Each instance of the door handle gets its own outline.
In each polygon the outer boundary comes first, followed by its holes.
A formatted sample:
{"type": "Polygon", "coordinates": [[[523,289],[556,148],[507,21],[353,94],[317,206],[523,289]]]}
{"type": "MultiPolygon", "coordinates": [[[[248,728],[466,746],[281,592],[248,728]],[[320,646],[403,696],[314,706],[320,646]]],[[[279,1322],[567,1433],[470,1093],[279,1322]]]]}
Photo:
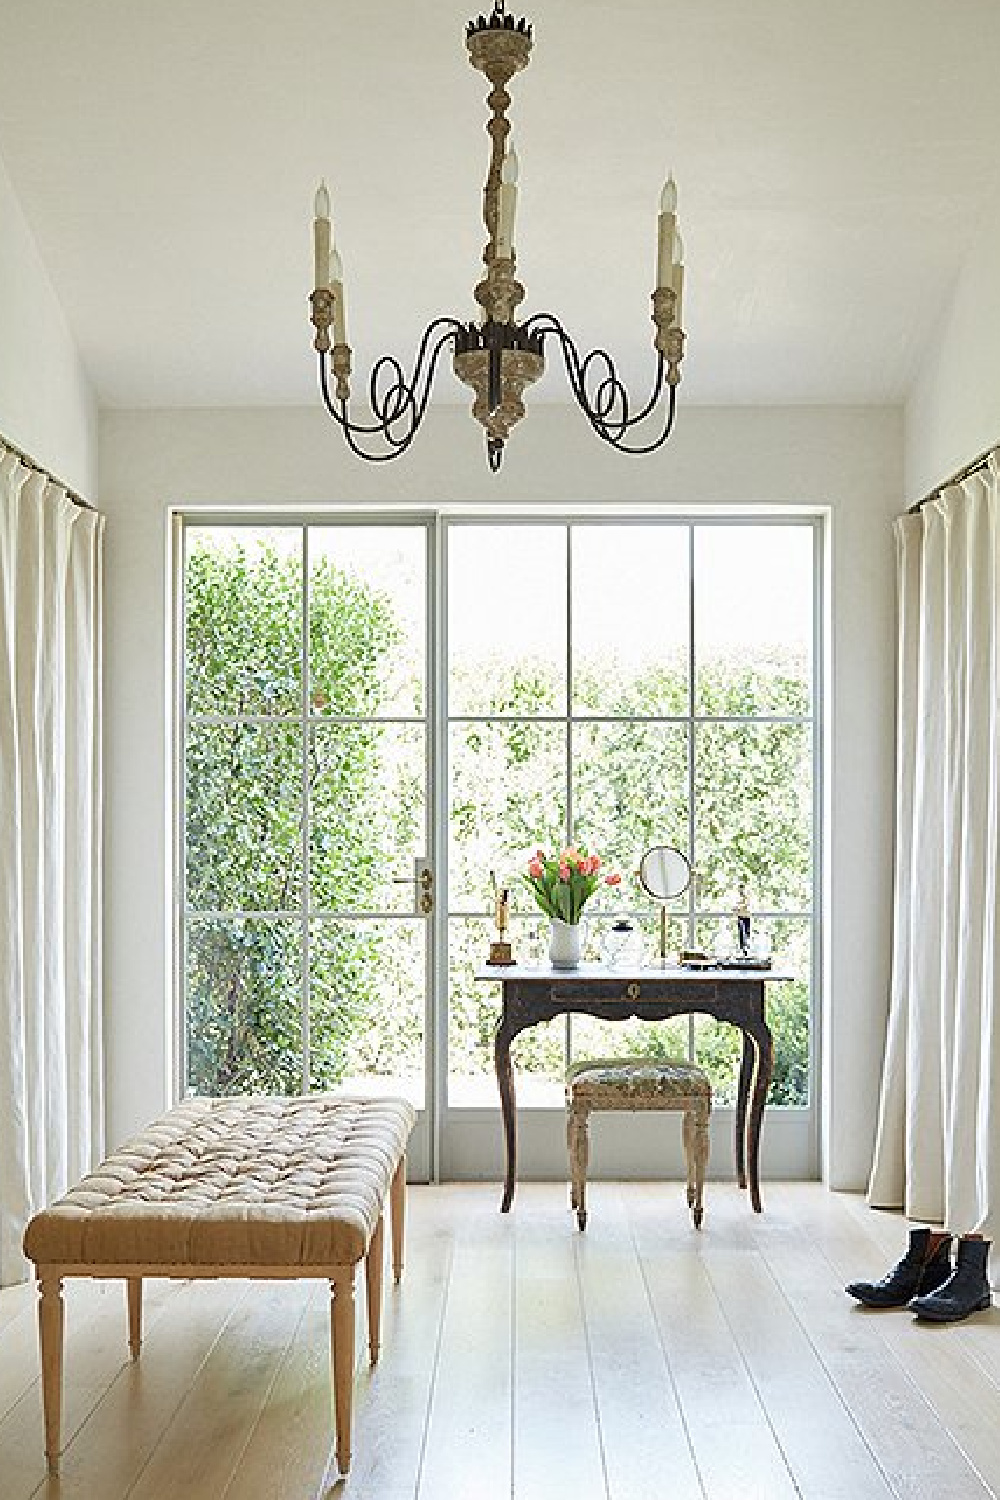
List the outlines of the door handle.
{"type": "Polygon", "coordinates": [[[416,909],[421,915],[430,915],[434,908],[434,882],[433,871],[426,862],[418,857],[414,862],[414,875],[402,877],[393,877],[392,884],[411,885],[414,889],[416,909]]]}

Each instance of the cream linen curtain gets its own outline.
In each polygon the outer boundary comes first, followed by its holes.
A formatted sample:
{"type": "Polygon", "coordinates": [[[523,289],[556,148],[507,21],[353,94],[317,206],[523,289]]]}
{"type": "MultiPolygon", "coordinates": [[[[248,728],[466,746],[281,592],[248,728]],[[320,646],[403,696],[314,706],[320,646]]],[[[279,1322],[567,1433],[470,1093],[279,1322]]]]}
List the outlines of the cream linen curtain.
{"type": "Polygon", "coordinates": [[[26,1218],[90,1166],[102,1153],[101,966],[100,937],[100,559],[103,519],[72,502],[63,490],[23,464],[0,443],[0,1285],[24,1278],[26,1268],[19,1248],[26,1218]]]}
{"type": "Polygon", "coordinates": [[[910,1218],[993,1239],[1000,1228],[1000,1029],[995,998],[1000,966],[998,923],[998,813],[1000,809],[1000,566],[998,526],[998,461],[995,453],[987,468],[896,523],[899,605],[896,830],[892,985],[876,1147],[868,1197],[873,1206],[902,1206],[910,1218]]]}

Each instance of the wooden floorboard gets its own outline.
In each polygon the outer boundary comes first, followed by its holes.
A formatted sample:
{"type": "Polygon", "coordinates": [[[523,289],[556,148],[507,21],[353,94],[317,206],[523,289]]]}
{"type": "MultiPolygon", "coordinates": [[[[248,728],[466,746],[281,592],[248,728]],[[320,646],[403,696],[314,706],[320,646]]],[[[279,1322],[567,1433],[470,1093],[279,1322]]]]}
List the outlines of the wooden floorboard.
{"type": "Polygon", "coordinates": [[[709,1184],[703,1230],[693,1230],[680,1183],[591,1184],[587,1231],[577,1230],[563,1184],[522,1184],[512,1214],[500,1216],[494,1183],[410,1189],[406,1273],[398,1289],[387,1276],[381,1361],[369,1370],[363,1312],[359,1313],[353,1469],[342,1478],[332,1457],[327,1286],[322,1283],[156,1282],[147,1287],[144,1350],[137,1364],[128,1360],[122,1284],[75,1282],[68,1286],[63,1469],[58,1482],[45,1478],[33,1290],[22,1286],[0,1292],[0,1496],[5,1500],[543,1500],[935,1500],[1000,1500],[1000,1313],[994,1310],[952,1327],[922,1326],[907,1311],[868,1314],[844,1294],[847,1279],[881,1275],[905,1246],[907,1227],[900,1215],[872,1212],[859,1195],[831,1194],[817,1184],[765,1184],[765,1213],[752,1215],[745,1194],[728,1183],[709,1184]]]}

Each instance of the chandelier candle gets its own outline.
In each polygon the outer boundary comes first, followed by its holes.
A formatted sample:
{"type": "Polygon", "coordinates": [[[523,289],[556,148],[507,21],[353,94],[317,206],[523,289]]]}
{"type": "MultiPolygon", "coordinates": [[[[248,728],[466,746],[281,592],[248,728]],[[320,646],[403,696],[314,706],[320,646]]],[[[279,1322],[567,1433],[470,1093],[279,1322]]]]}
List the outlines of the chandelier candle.
{"type": "Polygon", "coordinates": [[[676,226],[677,187],[669,176],[660,196],[656,286],[651,300],[656,358],[650,395],[634,405],[610,355],[600,347],[582,353],[554,313],[541,312],[518,321],[517,313],[526,291],[517,279],[514,229],[517,199],[518,158],[508,143],[511,126],[505,114],[512,100],[506,86],[529,62],[533,40],[530,24],[505,13],[505,0],[495,0],[491,14],[478,16],[467,25],[466,44],[472,66],[488,79],[490,157],[483,193],[483,218],[488,239],[483,252],[485,273],[472,292],[482,314],[467,323],[447,314],[436,318],[423,331],[410,378],[395,355],[382,355],[372,367],[367,390],[371,412],[356,420],[348,410],[352,353],[347,341],[342,268],[333,241],[329,194],[324,181],[316,193],[314,209],[315,286],[310,299],[321,394],[326,408],[355,456],[382,463],[407,451],[423,420],[441,355],[450,345],[454,374],[474,392],[472,415],[485,429],[488,464],[493,472],[499,470],[510,429],[525,416],[524,390],[544,373],[546,346],[553,345],[562,358],[572,396],[597,436],[619,451],[634,454],[653,453],[667,441],[673,429],[685,336],[679,323],[684,256],[676,226]]]}
{"type": "Polygon", "coordinates": [[[330,283],[330,249],[332,241],[331,207],[330,196],[325,181],[322,181],[315,195],[314,206],[314,278],[316,289],[328,287],[330,283]]]}

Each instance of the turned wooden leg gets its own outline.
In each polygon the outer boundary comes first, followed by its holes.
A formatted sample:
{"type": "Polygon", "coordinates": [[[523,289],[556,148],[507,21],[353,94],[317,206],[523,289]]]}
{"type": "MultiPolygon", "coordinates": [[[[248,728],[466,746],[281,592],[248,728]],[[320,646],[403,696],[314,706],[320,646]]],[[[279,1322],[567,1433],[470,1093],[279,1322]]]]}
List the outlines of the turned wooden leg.
{"type": "Polygon", "coordinates": [[[577,1214],[578,1227],[584,1231],[587,1221],[586,1196],[586,1178],[589,1156],[588,1110],[575,1108],[571,1111],[568,1132],[568,1139],[571,1169],[571,1200],[577,1214]]]}
{"type": "Polygon", "coordinates": [[[398,1163],[390,1188],[390,1206],[392,1255],[394,1279],[396,1283],[400,1282],[403,1270],[403,1257],[405,1218],[406,1184],[406,1159],[404,1154],[398,1163]]]}
{"type": "Polygon", "coordinates": [[[574,1162],[575,1123],[571,1100],[567,1100],[566,1129],[567,1155],[569,1164],[570,1186],[570,1207],[574,1212],[578,1206],[578,1201],[576,1177],[574,1162]]]}
{"type": "Polygon", "coordinates": [[[711,1105],[700,1105],[694,1112],[692,1118],[692,1148],[694,1163],[694,1197],[692,1205],[694,1225],[700,1229],[703,1217],[703,1200],[705,1176],[710,1152],[710,1115],[711,1105]]]}
{"type": "Polygon", "coordinates": [[[380,1213],[365,1259],[366,1290],[370,1363],[376,1365],[380,1347],[380,1330],[382,1303],[384,1248],[384,1216],[380,1213]]]}
{"type": "Polygon", "coordinates": [[[687,1190],[687,1203],[690,1208],[694,1208],[696,1192],[696,1172],[694,1139],[695,1121],[694,1110],[689,1108],[683,1111],[682,1122],[682,1137],[686,1166],[687,1190]]]}
{"type": "Polygon", "coordinates": [[[128,1277],[126,1281],[128,1316],[128,1338],[130,1357],[136,1361],[140,1354],[142,1334],[142,1277],[128,1277]]]}
{"type": "Polygon", "coordinates": [[[354,1364],[355,1310],[354,1267],[350,1267],[332,1281],[331,1336],[332,1343],[331,1358],[333,1375],[335,1428],[335,1454],[340,1471],[347,1474],[351,1460],[351,1431],[354,1364]]]}
{"type": "Polygon", "coordinates": [[[40,1352],[42,1372],[43,1408],[47,1465],[50,1475],[58,1474],[60,1446],[64,1315],[61,1278],[38,1270],[40,1352]]]}

